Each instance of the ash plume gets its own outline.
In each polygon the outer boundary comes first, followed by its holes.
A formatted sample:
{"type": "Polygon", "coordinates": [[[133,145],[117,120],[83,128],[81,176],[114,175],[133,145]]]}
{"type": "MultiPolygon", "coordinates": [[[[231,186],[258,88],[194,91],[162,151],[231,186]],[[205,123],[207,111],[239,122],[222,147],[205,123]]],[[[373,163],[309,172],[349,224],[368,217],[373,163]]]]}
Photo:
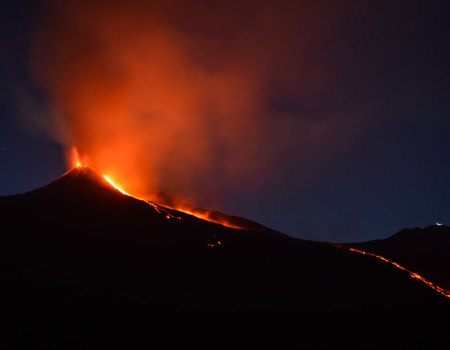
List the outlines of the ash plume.
{"type": "Polygon", "coordinates": [[[303,167],[306,174],[328,151],[328,145],[344,135],[334,133],[336,125],[351,124],[353,132],[362,126],[353,117],[356,113],[345,114],[338,110],[329,110],[324,106],[319,115],[314,108],[333,78],[333,62],[319,60],[328,36],[343,19],[337,14],[339,9],[307,2],[231,1],[224,2],[190,1],[77,1],[49,1],[41,11],[30,60],[34,82],[48,94],[53,117],[50,127],[58,132],[58,138],[68,154],[68,166],[72,166],[71,150],[75,148],[82,162],[108,175],[133,195],[146,197],[160,190],[201,205],[217,204],[223,191],[231,187],[255,190],[277,179],[277,170],[303,167]]]}

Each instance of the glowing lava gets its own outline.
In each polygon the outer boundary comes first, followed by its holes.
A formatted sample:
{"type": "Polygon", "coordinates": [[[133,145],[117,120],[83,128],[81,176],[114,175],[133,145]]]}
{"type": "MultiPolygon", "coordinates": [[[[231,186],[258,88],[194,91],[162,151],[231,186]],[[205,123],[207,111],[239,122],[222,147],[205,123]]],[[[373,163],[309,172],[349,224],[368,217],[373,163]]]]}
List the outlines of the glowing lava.
{"type": "MultiPolygon", "coordinates": [[[[156,210],[160,213],[161,213],[162,208],[153,203],[143,199],[136,197],[133,196],[129,194],[124,190],[120,187],[116,185],[113,181],[111,181],[109,177],[105,175],[103,175],[104,179],[116,189],[125,195],[141,200],[146,202],[156,210]]],[[[207,219],[207,215],[197,215],[191,212],[175,208],[171,208],[197,217],[205,220],[215,222],[226,226],[228,225],[215,221],[209,220],[207,219]]],[[[164,210],[165,212],[166,218],[176,218],[180,219],[180,217],[176,217],[164,210]]],[[[238,227],[233,227],[236,228],[238,227]]]]}
{"type": "Polygon", "coordinates": [[[122,193],[128,196],[131,196],[128,193],[118,186],[113,183],[106,175],[103,175],[104,179],[109,183],[116,189],[122,193]]]}
{"type": "MultiPolygon", "coordinates": [[[[141,198],[135,197],[131,195],[111,181],[111,180],[108,176],[104,175],[103,174],[103,178],[112,186],[117,190],[126,195],[143,201],[148,203],[149,205],[153,207],[160,213],[162,209],[158,206],[153,203],[141,198]]],[[[201,219],[219,224],[230,227],[235,228],[239,228],[239,227],[231,225],[226,222],[220,222],[217,220],[213,220],[209,218],[207,214],[196,214],[192,212],[176,208],[171,208],[182,212],[187,214],[192,215],[201,219]]],[[[167,213],[166,217],[169,219],[170,218],[175,216],[172,215],[167,213]]],[[[181,218],[177,217],[175,217],[179,219],[181,218]]]]}
{"type": "Polygon", "coordinates": [[[423,277],[418,274],[411,271],[407,269],[395,262],[391,261],[387,259],[382,256],[367,252],[352,248],[347,248],[351,251],[366,255],[370,255],[391,264],[400,269],[408,273],[411,277],[420,281],[424,283],[431,288],[448,298],[450,298],[450,293],[449,293],[442,288],[427,280],[423,277]]]}
{"type": "Polygon", "coordinates": [[[137,197],[131,195],[127,193],[127,192],[110,180],[108,176],[104,175],[103,174],[103,178],[112,186],[123,194],[145,202],[148,204],[156,211],[160,214],[164,215],[168,219],[174,218],[178,219],[182,219],[180,217],[176,216],[175,216],[170,213],[164,208],[156,204],[137,197]]]}
{"type": "Polygon", "coordinates": [[[208,211],[203,210],[201,211],[191,211],[186,209],[182,207],[178,207],[174,206],[175,207],[171,207],[172,209],[183,212],[185,213],[196,217],[207,221],[216,223],[227,227],[239,229],[246,229],[235,225],[234,225],[229,222],[225,220],[219,220],[211,217],[208,211]]]}
{"type": "MultiPolygon", "coordinates": [[[[211,212],[207,210],[191,210],[191,206],[181,206],[177,205],[173,206],[161,205],[156,205],[151,201],[141,198],[132,195],[127,192],[121,187],[115,184],[107,175],[103,175],[104,179],[112,186],[123,194],[146,202],[153,207],[159,212],[163,211],[166,212],[166,210],[162,208],[165,207],[179,211],[196,217],[207,221],[216,223],[225,226],[232,228],[241,229],[245,229],[245,228],[234,225],[226,220],[212,217],[211,212]]],[[[70,162],[73,167],[78,167],[87,166],[86,158],[82,160],[78,151],[76,147],[72,146],[70,150],[70,162]]],[[[175,217],[171,214],[167,214],[167,217],[175,217]]]]}
{"type": "MultiPolygon", "coordinates": [[[[144,200],[143,201],[147,203],[151,206],[159,213],[164,215],[168,219],[174,218],[178,219],[182,219],[180,217],[172,215],[165,209],[151,202],[144,200]]],[[[104,179],[116,189],[125,195],[135,198],[139,200],[143,200],[136,197],[130,195],[125,191],[110,180],[108,176],[104,175],[103,174],[104,179]]],[[[214,243],[208,243],[207,246],[214,249],[215,245],[222,245],[221,241],[217,241],[214,245],[214,243]]],[[[185,213],[196,216],[196,215],[184,211],[185,213]]],[[[217,236],[216,234],[215,237],[217,236]]]]}

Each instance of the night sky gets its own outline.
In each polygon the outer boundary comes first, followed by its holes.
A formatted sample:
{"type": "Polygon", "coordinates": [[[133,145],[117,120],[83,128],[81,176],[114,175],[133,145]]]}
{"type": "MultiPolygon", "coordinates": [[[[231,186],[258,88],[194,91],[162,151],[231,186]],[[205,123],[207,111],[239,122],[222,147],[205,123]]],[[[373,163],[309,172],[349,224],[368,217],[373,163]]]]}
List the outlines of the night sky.
{"type": "Polygon", "coordinates": [[[450,224],[450,20],[449,1],[218,1],[162,1],[16,1],[1,5],[0,106],[0,195],[20,194],[48,184],[71,168],[74,146],[84,163],[115,178],[126,191],[147,195],[159,189],[196,206],[244,217],[294,237],[333,242],[352,242],[386,238],[404,228],[425,227],[438,223],[450,224]]]}

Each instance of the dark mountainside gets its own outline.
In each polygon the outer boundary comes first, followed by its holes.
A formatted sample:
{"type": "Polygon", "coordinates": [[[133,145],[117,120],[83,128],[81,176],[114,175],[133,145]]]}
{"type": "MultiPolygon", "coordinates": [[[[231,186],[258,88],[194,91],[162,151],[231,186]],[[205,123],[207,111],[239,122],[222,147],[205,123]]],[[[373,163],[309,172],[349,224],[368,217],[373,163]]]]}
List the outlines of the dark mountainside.
{"type": "Polygon", "coordinates": [[[393,235],[385,239],[354,243],[341,243],[336,245],[344,247],[350,247],[382,256],[401,265],[405,268],[418,274],[446,290],[450,292],[450,227],[442,225],[431,225],[425,228],[404,229],[393,235]]]}
{"type": "Polygon", "coordinates": [[[163,192],[157,192],[150,200],[166,207],[185,211],[201,217],[206,217],[210,221],[218,223],[225,222],[227,226],[236,227],[252,231],[271,234],[283,237],[289,237],[288,235],[264,226],[260,224],[242,217],[226,215],[226,214],[216,211],[196,207],[181,201],[163,192]]]}
{"type": "MultiPolygon", "coordinates": [[[[120,193],[91,168],[74,168],[48,185],[27,193],[0,197],[1,248],[2,314],[8,326],[8,339],[15,344],[25,340],[33,344],[45,344],[50,340],[58,344],[82,337],[82,333],[74,334],[73,325],[78,324],[111,335],[115,330],[147,325],[150,320],[160,322],[163,317],[175,320],[186,317],[212,323],[227,320],[237,322],[244,317],[263,319],[266,325],[287,320],[298,323],[315,316],[325,321],[335,314],[333,328],[347,331],[342,320],[350,317],[355,323],[389,315],[397,320],[413,320],[416,325],[426,322],[424,316],[445,317],[450,310],[450,300],[404,272],[378,259],[324,243],[297,239],[270,230],[255,223],[254,228],[262,227],[261,232],[226,227],[150,202],[146,202],[120,193]]],[[[421,333],[428,343],[429,339],[443,334],[434,327],[431,333],[421,333]]],[[[407,345],[411,340],[409,335],[398,333],[398,341],[407,345]]],[[[321,338],[321,342],[336,342],[333,338],[321,338]]]]}

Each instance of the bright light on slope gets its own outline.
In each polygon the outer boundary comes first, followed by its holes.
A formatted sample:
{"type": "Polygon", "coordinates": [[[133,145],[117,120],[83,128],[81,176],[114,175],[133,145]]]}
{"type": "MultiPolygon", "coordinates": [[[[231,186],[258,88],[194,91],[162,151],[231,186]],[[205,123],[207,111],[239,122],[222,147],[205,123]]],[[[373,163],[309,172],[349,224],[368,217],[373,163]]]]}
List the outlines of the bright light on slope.
{"type": "Polygon", "coordinates": [[[131,196],[128,193],[116,185],[105,175],[103,175],[104,179],[110,183],[114,188],[118,190],[122,193],[126,195],[131,196]]]}
{"type": "Polygon", "coordinates": [[[410,276],[411,277],[420,281],[424,283],[441,294],[448,298],[450,298],[450,293],[447,292],[442,288],[438,286],[427,280],[421,276],[407,269],[395,262],[389,260],[379,255],[367,252],[352,248],[347,248],[351,251],[356,252],[361,254],[370,255],[393,265],[398,268],[407,272],[410,276]]]}
{"type": "Polygon", "coordinates": [[[111,181],[106,175],[103,175],[104,179],[116,189],[125,195],[129,196],[147,203],[148,204],[155,210],[160,214],[164,214],[167,219],[175,218],[178,219],[182,219],[180,217],[176,216],[173,215],[166,210],[159,206],[155,204],[150,202],[133,196],[129,194],[111,181]]]}

